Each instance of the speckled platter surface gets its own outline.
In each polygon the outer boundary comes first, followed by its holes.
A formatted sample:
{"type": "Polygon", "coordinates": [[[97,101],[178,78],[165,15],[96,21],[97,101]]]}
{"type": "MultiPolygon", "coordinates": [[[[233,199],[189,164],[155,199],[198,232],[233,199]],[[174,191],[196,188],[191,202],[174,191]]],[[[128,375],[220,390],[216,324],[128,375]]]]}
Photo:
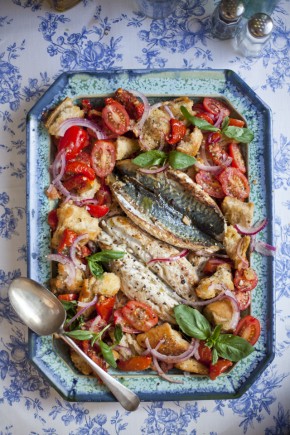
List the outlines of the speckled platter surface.
{"type": "MultiPolygon", "coordinates": [[[[112,93],[119,87],[137,90],[146,94],[150,101],[186,95],[190,97],[205,96],[214,96],[224,98],[247,120],[248,127],[254,131],[256,137],[247,150],[251,191],[250,200],[255,203],[254,221],[258,221],[267,216],[269,223],[258,238],[273,245],[272,158],[272,135],[270,110],[250,88],[231,70],[191,70],[133,71],[124,71],[63,73],[54,83],[31,110],[27,118],[27,203],[28,277],[48,286],[52,268],[46,257],[50,251],[50,231],[47,222],[47,215],[53,205],[46,197],[45,192],[50,182],[49,166],[51,161],[50,138],[43,124],[43,115],[67,96],[77,101],[83,98],[98,98],[112,93]]],[[[170,383],[161,379],[153,372],[123,374],[112,370],[112,374],[128,387],[139,395],[142,401],[216,399],[236,398],[242,395],[257,379],[274,357],[274,271],[272,258],[253,253],[250,262],[260,278],[254,293],[250,312],[261,321],[261,336],[255,347],[256,351],[247,358],[239,362],[229,374],[220,377],[213,381],[201,376],[191,376],[178,372],[171,376],[183,383],[170,383]]],[[[94,377],[87,377],[80,374],[71,365],[66,346],[51,337],[40,337],[30,331],[29,336],[29,345],[30,357],[34,363],[60,394],[68,400],[77,401],[106,402],[115,400],[105,387],[100,385],[94,377]]]]}

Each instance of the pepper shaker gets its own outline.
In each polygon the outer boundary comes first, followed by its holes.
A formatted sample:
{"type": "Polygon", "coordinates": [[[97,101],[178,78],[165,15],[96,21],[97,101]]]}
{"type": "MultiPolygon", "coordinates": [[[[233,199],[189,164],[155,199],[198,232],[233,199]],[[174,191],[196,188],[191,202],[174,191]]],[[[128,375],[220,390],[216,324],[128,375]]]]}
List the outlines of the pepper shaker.
{"type": "Polygon", "coordinates": [[[273,22],[270,16],[264,13],[257,13],[250,18],[244,25],[237,34],[235,38],[235,48],[240,51],[243,55],[251,57],[257,57],[268,42],[271,36],[273,28],[273,22]]]}
{"type": "Polygon", "coordinates": [[[213,13],[212,18],[212,33],[216,38],[224,40],[229,39],[234,37],[238,29],[238,27],[245,9],[242,1],[238,0],[222,0],[216,8],[213,13]]]}

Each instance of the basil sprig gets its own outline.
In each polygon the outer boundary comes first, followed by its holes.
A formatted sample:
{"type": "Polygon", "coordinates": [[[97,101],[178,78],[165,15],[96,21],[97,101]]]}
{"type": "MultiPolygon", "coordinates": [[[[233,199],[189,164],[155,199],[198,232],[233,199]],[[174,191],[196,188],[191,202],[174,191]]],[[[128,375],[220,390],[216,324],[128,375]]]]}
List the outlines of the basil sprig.
{"type": "Polygon", "coordinates": [[[155,166],[162,166],[168,162],[170,166],[174,169],[185,169],[193,165],[197,160],[193,157],[184,153],[174,150],[168,153],[158,150],[153,150],[142,153],[132,160],[133,163],[143,168],[155,166]]]}
{"type": "Polygon", "coordinates": [[[244,143],[250,143],[254,138],[254,133],[248,128],[232,126],[229,125],[229,117],[225,117],[222,124],[221,129],[217,128],[206,121],[200,118],[194,116],[189,113],[187,109],[183,106],[181,106],[181,111],[184,117],[190,122],[202,130],[215,132],[219,131],[225,136],[231,139],[234,139],[239,142],[244,143]]]}
{"type": "Polygon", "coordinates": [[[90,340],[92,347],[96,343],[99,345],[102,355],[105,360],[108,364],[114,368],[118,367],[117,366],[112,350],[121,340],[123,335],[119,324],[115,326],[114,332],[115,342],[110,346],[102,340],[102,336],[105,331],[112,325],[108,324],[107,326],[98,333],[87,330],[76,329],[76,330],[64,332],[66,333],[64,334],[74,339],[82,341],[86,340],[90,340]]]}
{"type": "Polygon", "coordinates": [[[207,346],[212,349],[212,363],[215,364],[220,356],[221,357],[236,362],[248,356],[254,351],[254,347],[246,340],[241,337],[230,334],[221,334],[221,325],[217,325],[213,331],[209,322],[199,311],[186,305],[179,305],[174,308],[174,312],[177,323],[182,331],[187,335],[200,340],[204,340],[207,346]]]}
{"type": "Polygon", "coordinates": [[[125,254],[125,252],[120,251],[108,250],[104,250],[87,257],[88,264],[90,271],[94,276],[98,278],[102,276],[104,272],[104,270],[101,264],[98,263],[104,262],[108,262],[112,260],[116,260],[122,258],[125,254]]]}

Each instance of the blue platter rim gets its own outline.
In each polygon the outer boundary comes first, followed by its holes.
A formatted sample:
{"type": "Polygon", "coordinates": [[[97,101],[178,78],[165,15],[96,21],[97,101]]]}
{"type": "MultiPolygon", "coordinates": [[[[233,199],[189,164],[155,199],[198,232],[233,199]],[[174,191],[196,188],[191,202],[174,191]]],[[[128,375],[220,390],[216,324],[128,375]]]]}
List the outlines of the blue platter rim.
{"type": "MultiPolygon", "coordinates": [[[[44,276],[40,266],[42,260],[37,257],[38,253],[35,249],[38,230],[47,232],[47,227],[39,221],[41,208],[36,197],[37,185],[43,174],[40,160],[38,138],[43,115],[49,108],[54,106],[65,89],[74,81],[81,77],[87,80],[104,80],[117,88],[119,83],[125,80],[131,84],[153,79],[158,83],[162,80],[170,80],[175,83],[184,83],[191,80],[199,80],[202,84],[207,81],[219,82],[217,95],[227,97],[227,93],[231,93],[246,96],[249,105],[260,113],[259,121],[263,127],[263,133],[259,140],[263,147],[263,162],[262,169],[265,177],[260,180],[264,183],[266,201],[263,205],[269,221],[265,235],[266,242],[273,245],[273,220],[274,212],[272,196],[272,127],[271,110],[253,90],[232,70],[222,70],[216,69],[200,70],[167,69],[165,70],[122,70],[100,71],[77,71],[65,72],[60,75],[27,114],[27,178],[26,185],[27,217],[27,271],[28,277],[43,282],[44,276]]],[[[211,383],[212,388],[193,392],[191,385],[182,389],[172,389],[168,391],[166,387],[153,391],[151,383],[149,389],[144,388],[124,376],[119,377],[121,381],[134,390],[139,396],[142,401],[199,400],[232,399],[242,396],[259,377],[274,358],[275,327],[274,286],[274,263],[272,258],[268,257],[263,259],[262,269],[266,271],[267,279],[266,284],[267,302],[264,314],[268,318],[261,360],[244,380],[237,386],[234,381],[235,374],[228,374],[229,382],[227,387],[216,387],[216,381],[211,383]]],[[[62,397],[70,401],[97,402],[108,402],[115,401],[114,397],[104,388],[96,384],[98,391],[92,393],[84,388],[78,389],[78,375],[74,373],[60,378],[54,372],[54,367],[44,360],[41,350],[45,345],[46,338],[40,337],[29,330],[29,357],[35,365],[62,397]]],[[[44,234],[44,241],[49,242],[49,234],[44,234]]],[[[166,91],[163,95],[171,95],[166,91]]],[[[163,93],[157,92],[159,96],[163,93]]],[[[96,382],[93,377],[91,381],[96,382]]],[[[204,93],[200,95],[209,95],[204,93]]]]}

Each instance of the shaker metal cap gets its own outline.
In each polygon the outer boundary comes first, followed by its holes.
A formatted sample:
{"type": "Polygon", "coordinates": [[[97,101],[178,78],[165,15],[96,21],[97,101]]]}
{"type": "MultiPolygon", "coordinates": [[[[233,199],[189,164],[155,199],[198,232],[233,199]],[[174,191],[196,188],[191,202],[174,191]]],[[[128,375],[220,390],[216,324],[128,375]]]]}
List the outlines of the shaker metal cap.
{"type": "Polygon", "coordinates": [[[245,8],[243,2],[239,0],[222,0],[220,4],[219,9],[220,15],[223,20],[228,21],[228,22],[235,21],[241,17],[245,10],[245,8]]]}
{"type": "Polygon", "coordinates": [[[273,29],[273,22],[270,16],[264,13],[257,13],[251,17],[248,22],[248,29],[252,36],[259,38],[265,37],[271,34],[271,33],[273,29]]]}

